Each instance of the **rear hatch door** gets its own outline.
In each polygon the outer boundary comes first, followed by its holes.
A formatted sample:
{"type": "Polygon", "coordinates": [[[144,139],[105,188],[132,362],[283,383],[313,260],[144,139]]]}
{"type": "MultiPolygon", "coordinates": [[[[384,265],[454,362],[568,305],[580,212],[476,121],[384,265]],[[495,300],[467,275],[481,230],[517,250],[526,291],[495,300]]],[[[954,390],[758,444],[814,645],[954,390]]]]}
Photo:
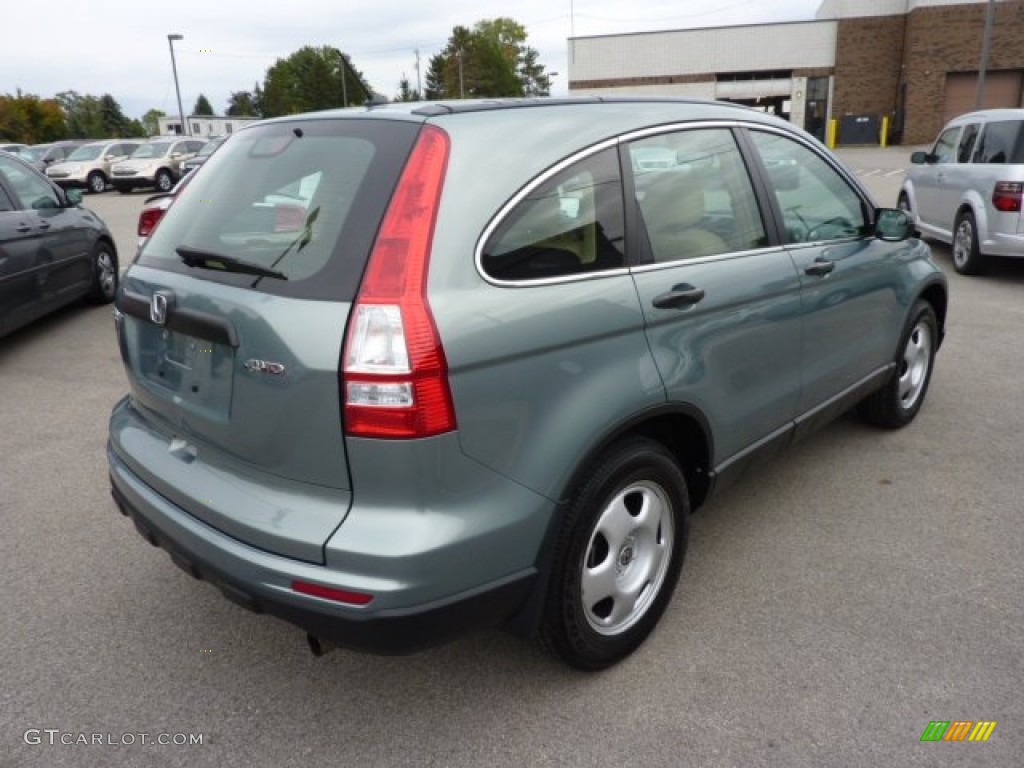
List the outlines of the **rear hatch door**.
{"type": "Polygon", "coordinates": [[[339,365],[348,317],[381,217],[418,129],[416,122],[337,118],[296,120],[264,124],[235,134],[205,165],[172,206],[125,275],[118,299],[120,344],[132,390],[130,417],[112,421],[112,447],[158,493],[217,529],[260,548],[313,562],[322,562],[322,546],[348,513],[350,488],[339,398],[339,365]]]}

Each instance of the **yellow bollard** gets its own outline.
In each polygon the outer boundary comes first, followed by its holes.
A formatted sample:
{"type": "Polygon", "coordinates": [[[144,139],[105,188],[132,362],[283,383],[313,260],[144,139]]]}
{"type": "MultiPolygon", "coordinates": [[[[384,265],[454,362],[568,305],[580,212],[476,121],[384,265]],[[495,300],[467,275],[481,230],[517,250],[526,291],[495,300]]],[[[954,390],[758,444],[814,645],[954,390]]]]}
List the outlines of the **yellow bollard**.
{"type": "Polygon", "coordinates": [[[880,136],[880,148],[886,148],[888,144],[889,124],[889,116],[882,116],[880,136]]]}
{"type": "Polygon", "coordinates": [[[833,149],[836,147],[838,122],[836,119],[830,119],[827,124],[826,135],[826,144],[829,149],[833,149]]]}

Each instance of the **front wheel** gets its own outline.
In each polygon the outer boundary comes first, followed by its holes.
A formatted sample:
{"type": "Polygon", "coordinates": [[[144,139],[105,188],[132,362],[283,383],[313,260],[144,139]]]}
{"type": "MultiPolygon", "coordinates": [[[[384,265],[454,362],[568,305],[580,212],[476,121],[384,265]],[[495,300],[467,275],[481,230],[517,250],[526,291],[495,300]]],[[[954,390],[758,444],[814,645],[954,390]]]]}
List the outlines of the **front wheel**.
{"type": "Polygon", "coordinates": [[[970,211],[965,211],[958,216],[955,224],[952,248],[953,266],[958,273],[965,275],[977,275],[983,271],[983,256],[980,252],[975,218],[970,211]]]}
{"type": "Polygon", "coordinates": [[[864,401],[862,405],[862,413],[869,422],[887,428],[900,428],[911,422],[922,406],[929,385],[939,338],[938,323],[932,306],[924,301],[918,301],[912,310],[910,323],[901,340],[895,373],[887,384],[864,401]]]}
{"type": "Polygon", "coordinates": [[[107,182],[105,176],[100,172],[96,171],[89,175],[87,181],[87,186],[90,192],[96,194],[103,193],[106,189],[107,182]]]}
{"type": "Polygon", "coordinates": [[[116,256],[112,246],[104,242],[98,242],[94,248],[92,254],[93,280],[91,290],[88,298],[91,303],[98,304],[110,303],[115,298],[118,280],[118,265],[116,256]]]}
{"type": "Polygon", "coordinates": [[[604,669],[630,654],[653,630],[672,596],[683,563],[688,535],[689,503],[685,479],[673,456],[660,444],[645,438],[631,438],[608,448],[578,485],[565,512],[556,551],[540,632],[542,642],[570,665],[587,670],[604,669]]]}
{"type": "Polygon", "coordinates": [[[159,170],[155,177],[155,187],[161,192],[168,192],[174,187],[174,182],[169,172],[165,170],[159,170]]]}

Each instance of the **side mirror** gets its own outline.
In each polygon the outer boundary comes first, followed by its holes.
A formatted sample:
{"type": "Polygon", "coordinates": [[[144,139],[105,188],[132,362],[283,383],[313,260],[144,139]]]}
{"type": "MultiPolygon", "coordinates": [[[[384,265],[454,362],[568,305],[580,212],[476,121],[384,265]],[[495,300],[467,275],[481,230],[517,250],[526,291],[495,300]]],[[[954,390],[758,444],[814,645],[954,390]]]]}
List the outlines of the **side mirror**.
{"type": "Polygon", "coordinates": [[[905,240],[914,235],[914,222],[912,217],[905,211],[898,209],[881,208],[876,210],[875,215],[874,237],[889,242],[897,242],[905,240]]]}
{"type": "Polygon", "coordinates": [[[83,191],[79,189],[70,188],[65,193],[67,200],[69,206],[77,206],[83,201],[83,191]]]}
{"type": "Polygon", "coordinates": [[[926,164],[931,160],[931,156],[928,152],[920,151],[916,151],[911,154],[910,158],[911,164],[926,164]]]}

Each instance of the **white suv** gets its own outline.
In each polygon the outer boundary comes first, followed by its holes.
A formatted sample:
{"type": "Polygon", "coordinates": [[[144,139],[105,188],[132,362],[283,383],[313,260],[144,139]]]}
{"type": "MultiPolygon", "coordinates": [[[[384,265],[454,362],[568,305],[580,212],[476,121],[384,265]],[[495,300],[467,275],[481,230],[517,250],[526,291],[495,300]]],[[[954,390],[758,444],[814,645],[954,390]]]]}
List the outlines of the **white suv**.
{"type": "Polygon", "coordinates": [[[949,122],[942,130],[930,152],[915,152],[910,156],[914,166],[908,171],[899,196],[899,207],[912,212],[920,234],[951,244],[954,268],[961,274],[978,274],[983,271],[985,255],[1024,257],[1024,218],[1021,213],[1024,196],[1024,109],[995,109],[965,114],[949,122]]]}

